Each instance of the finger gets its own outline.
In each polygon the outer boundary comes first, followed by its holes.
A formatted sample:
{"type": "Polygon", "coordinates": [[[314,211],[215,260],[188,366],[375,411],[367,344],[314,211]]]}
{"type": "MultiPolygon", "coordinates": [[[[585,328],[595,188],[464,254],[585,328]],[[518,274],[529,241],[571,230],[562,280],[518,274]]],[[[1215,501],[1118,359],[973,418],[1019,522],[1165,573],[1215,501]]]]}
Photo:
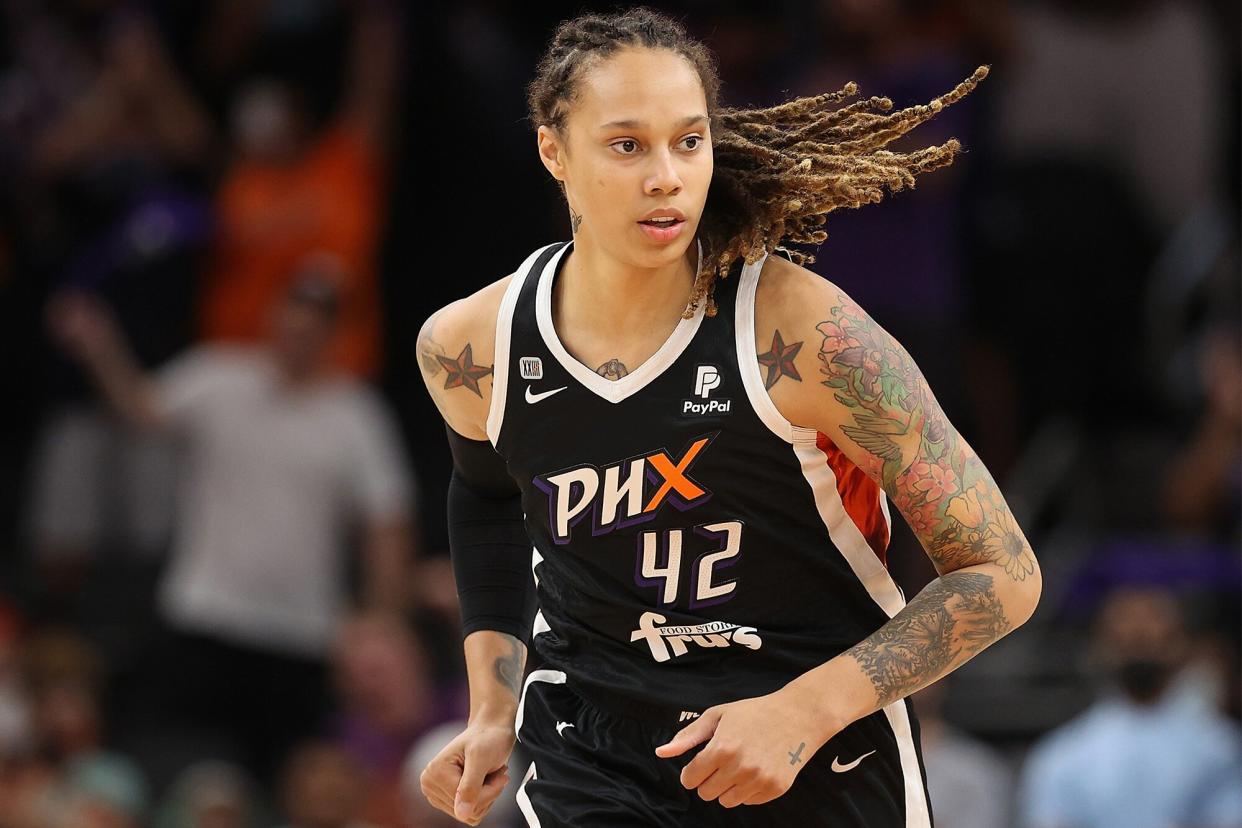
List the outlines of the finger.
{"type": "Polygon", "coordinates": [[[721,768],[721,761],[717,751],[711,750],[710,745],[702,751],[682,769],[680,776],[681,781],[684,787],[690,790],[697,788],[716,771],[721,768]]]}
{"type": "Polygon", "coordinates": [[[719,768],[700,784],[697,791],[699,797],[705,801],[710,801],[715,799],[726,791],[733,787],[737,780],[733,774],[722,768],[719,768]]]}
{"type": "Polygon", "coordinates": [[[457,819],[464,820],[471,818],[480,799],[483,787],[488,771],[482,761],[474,754],[468,750],[465,757],[465,762],[460,783],[458,784],[454,801],[454,814],[457,819]]]}
{"type": "Polygon", "coordinates": [[[420,777],[420,787],[424,796],[431,805],[446,814],[453,816],[454,795],[456,788],[456,780],[448,780],[445,774],[434,772],[434,762],[420,777]]]}
{"type": "Polygon", "coordinates": [[[750,805],[758,805],[767,803],[783,795],[786,789],[774,789],[771,787],[760,784],[752,789],[743,800],[743,804],[750,805]]]}
{"type": "Polygon", "coordinates": [[[717,800],[722,807],[729,808],[733,808],[746,803],[748,798],[752,793],[754,789],[753,785],[739,784],[730,788],[718,796],[717,800]]]}
{"type": "Polygon", "coordinates": [[[433,791],[449,802],[449,810],[451,814],[453,800],[461,779],[463,758],[459,755],[437,757],[428,764],[420,776],[420,783],[425,791],[433,791]]]}
{"type": "Polygon", "coordinates": [[[713,734],[720,717],[720,711],[709,708],[703,715],[681,730],[668,742],[655,748],[656,754],[663,758],[667,758],[679,755],[698,744],[707,741],[713,734]]]}
{"type": "Polygon", "coordinates": [[[482,816],[493,805],[495,800],[505,788],[509,781],[508,770],[507,766],[488,774],[481,789],[478,797],[475,802],[473,813],[478,816],[482,816]]]}

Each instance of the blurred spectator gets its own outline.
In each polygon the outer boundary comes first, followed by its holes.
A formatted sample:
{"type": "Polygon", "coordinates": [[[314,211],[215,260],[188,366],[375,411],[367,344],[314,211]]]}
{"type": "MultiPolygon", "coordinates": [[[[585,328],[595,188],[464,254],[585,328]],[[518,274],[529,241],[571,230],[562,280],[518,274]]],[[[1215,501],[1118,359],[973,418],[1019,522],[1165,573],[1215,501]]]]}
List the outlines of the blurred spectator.
{"type": "Polygon", "coordinates": [[[930,799],[937,824],[954,828],[1003,828],[1011,824],[1014,778],[1002,755],[991,747],[945,722],[941,715],[941,706],[950,683],[943,679],[919,691],[914,700],[919,721],[920,740],[923,748],[930,799]]]}
{"type": "Polygon", "coordinates": [[[1036,158],[1066,154],[1109,167],[1130,184],[1146,215],[1157,225],[1157,236],[1164,236],[1194,211],[1223,194],[1225,65],[1220,39],[1215,36],[1207,4],[1174,0],[1113,0],[1109,2],[1082,2],[1078,0],[1044,0],[1012,4],[1012,26],[1020,35],[1014,61],[1007,66],[994,123],[1000,152],[1010,157],[1036,158]]]}
{"type": "MultiPolygon", "coordinates": [[[[187,343],[197,263],[210,229],[204,172],[215,140],[212,126],[166,52],[154,23],[128,4],[13,4],[5,8],[16,30],[14,62],[0,81],[0,132],[13,140],[11,145],[14,187],[1,197],[16,199],[12,212],[24,279],[97,292],[108,300],[132,338],[136,359],[146,367],[160,363],[187,343]]],[[[115,549],[121,558],[150,558],[166,544],[170,523],[170,450],[165,441],[149,436],[121,440],[110,419],[89,400],[89,388],[79,369],[53,356],[41,370],[52,404],[44,420],[34,459],[28,529],[45,588],[70,599],[84,584],[86,565],[115,549]]]]}
{"type": "Polygon", "coordinates": [[[31,746],[32,716],[19,669],[19,619],[15,611],[0,598],[0,768],[7,759],[25,754],[31,746]]]}
{"type": "Polygon", "coordinates": [[[334,663],[341,710],[336,719],[334,732],[339,745],[356,761],[367,777],[367,796],[361,812],[369,821],[382,825],[400,825],[401,816],[400,781],[402,766],[408,752],[418,738],[436,724],[468,714],[468,690],[462,683],[438,684],[431,675],[430,664],[419,637],[397,618],[372,613],[354,618],[345,627],[334,652],[334,663]]]}
{"type": "Polygon", "coordinates": [[[1236,725],[1202,702],[1198,682],[1180,683],[1189,645],[1180,608],[1174,595],[1158,587],[1119,587],[1102,604],[1092,644],[1096,662],[1107,671],[1110,685],[1105,694],[1082,714],[1038,740],[1023,767],[1019,798],[1020,825],[1027,828],[1164,828],[1175,825],[1199,828],[1236,828],[1242,824],[1242,737],[1236,725]]]}
{"type": "Polygon", "coordinates": [[[165,796],[153,824],[155,828],[258,828],[269,823],[262,821],[262,813],[252,783],[242,769],[234,765],[218,761],[204,761],[187,768],[173,783],[165,796]]]}
{"type": "Polygon", "coordinates": [[[1174,459],[1164,477],[1162,505],[1168,518],[1181,528],[1195,530],[1238,542],[1242,537],[1242,332],[1235,324],[1214,327],[1208,334],[1199,367],[1207,403],[1192,434],[1174,459]]]}
{"type": "Polygon", "coordinates": [[[33,711],[33,738],[29,750],[7,757],[0,770],[0,824],[6,828],[60,828],[64,826],[99,826],[103,828],[139,828],[144,822],[148,805],[147,782],[131,760],[104,747],[105,730],[99,707],[102,676],[97,654],[81,636],[65,630],[44,630],[27,640],[22,656],[23,684],[29,694],[33,711]]]}
{"type": "Polygon", "coordinates": [[[159,590],[159,606],[172,630],[164,652],[153,660],[153,682],[172,691],[172,717],[243,744],[245,759],[266,780],[289,745],[313,732],[328,707],[326,656],[346,606],[346,532],[361,522],[363,599],[367,605],[401,613],[409,610],[413,481],[402,462],[403,448],[384,404],[372,390],[328,367],[325,353],[337,321],[339,269],[331,256],[307,261],[272,315],[268,341],[257,347],[195,347],[150,378],[137,370],[120,332],[103,306],[83,294],[59,296],[49,309],[49,322],[64,346],[90,370],[117,413],[134,426],[173,429],[185,442],[186,453],[174,550],[159,590]]]}
{"type": "MultiPolygon", "coordinates": [[[[381,318],[376,259],[383,218],[386,143],[396,72],[398,23],[391,4],[374,0],[359,4],[344,102],[332,122],[320,128],[315,122],[307,92],[288,78],[266,77],[250,79],[236,95],[231,112],[232,161],[224,175],[217,198],[219,227],[206,280],[202,311],[203,333],[210,340],[255,341],[263,337],[270,308],[279,301],[298,262],[313,250],[330,250],[342,260],[343,288],[341,322],[331,345],[331,360],[337,366],[365,377],[375,377],[380,362],[381,318]]],[[[263,12],[277,14],[279,3],[259,3],[253,13],[261,32],[263,12]]]]}
{"type": "Polygon", "coordinates": [[[330,743],[312,742],[300,747],[292,753],[282,775],[281,799],[286,820],[283,828],[366,828],[370,825],[361,818],[361,808],[365,793],[365,782],[359,767],[345,752],[330,743]]]}

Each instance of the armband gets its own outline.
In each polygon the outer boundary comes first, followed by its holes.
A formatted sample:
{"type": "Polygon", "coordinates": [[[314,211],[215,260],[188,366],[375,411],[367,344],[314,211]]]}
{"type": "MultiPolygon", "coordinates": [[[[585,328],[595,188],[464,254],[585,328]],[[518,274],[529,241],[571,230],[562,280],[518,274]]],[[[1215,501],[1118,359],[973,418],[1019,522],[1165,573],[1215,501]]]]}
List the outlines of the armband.
{"type": "Polygon", "coordinates": [[[463,638],[476,630],[489,629],[510,634],[525,644],[529,640],[537,607],[537,600],[531,564],[533,550],[525,527],[520,488],[509,474],[504,460],[488,442],[466,439],[446,425],[453,461],[453,470],[448,489],[447,506],[449,545],[461,611],[463,638]]]}

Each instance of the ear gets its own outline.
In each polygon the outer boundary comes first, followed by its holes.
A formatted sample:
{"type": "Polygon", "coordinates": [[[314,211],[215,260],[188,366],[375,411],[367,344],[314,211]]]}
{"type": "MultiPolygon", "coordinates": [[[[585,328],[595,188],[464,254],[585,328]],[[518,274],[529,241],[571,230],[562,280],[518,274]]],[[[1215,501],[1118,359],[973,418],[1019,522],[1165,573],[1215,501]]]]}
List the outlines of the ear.
{"type": "Polygon", "coordinates": [[[563,183],[565,179],[565,169],[563,161],[566,154],[566,149],[563,143],[562,136],[554,129],[546,125],[539,125],[537,132],[537,143],[540,159],[544,166],[555,179],[563,183]]]}

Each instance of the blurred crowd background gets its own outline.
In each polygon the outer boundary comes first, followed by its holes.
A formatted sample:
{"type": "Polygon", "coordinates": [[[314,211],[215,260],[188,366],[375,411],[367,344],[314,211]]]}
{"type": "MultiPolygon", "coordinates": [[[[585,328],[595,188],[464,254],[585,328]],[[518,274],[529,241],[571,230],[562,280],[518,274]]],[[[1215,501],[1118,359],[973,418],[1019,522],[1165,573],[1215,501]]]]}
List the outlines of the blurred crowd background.
{"type": "MultiPolygon", "coordinates": [[[[417,773],[461,727],[468,706],[444,516],[449,459],[439,418],[418,377],[414,335],[429,312],[510,272],[533,248],[570,236],[566,213],[525,121],[523,86],[557,21],[606,4],[299,0],[2,0],[0,17],[0,415],[0,828],[323,828],[455,825],[422,801],[417,773]]],[[[1032,622],[915,698],[938,828],[1216,828],[1242,825],[1239,662],[1242,517],[1242,346],[1239,271],[1239,14],[1236,2],[1196,0],[700,0],[653,5],[680,16],[719,56],[726,105],[766,105],[859,82],[862,95],[889,95],[897,108],[929,101],[988,63],[992,73],[973,94],[889,147],[902,151],[958,137],[966,152],[884,203],[831,215],[814,268],[841,285],[912,352],[948,414],[996,476],[1044,566],[1044,597],[1032,622]]],[[[899,519],[887,560],[908,596],[935,575],[918,542],[899,519]]],[[[508,790],[484,824],[522,826],[508,790]]]]}

